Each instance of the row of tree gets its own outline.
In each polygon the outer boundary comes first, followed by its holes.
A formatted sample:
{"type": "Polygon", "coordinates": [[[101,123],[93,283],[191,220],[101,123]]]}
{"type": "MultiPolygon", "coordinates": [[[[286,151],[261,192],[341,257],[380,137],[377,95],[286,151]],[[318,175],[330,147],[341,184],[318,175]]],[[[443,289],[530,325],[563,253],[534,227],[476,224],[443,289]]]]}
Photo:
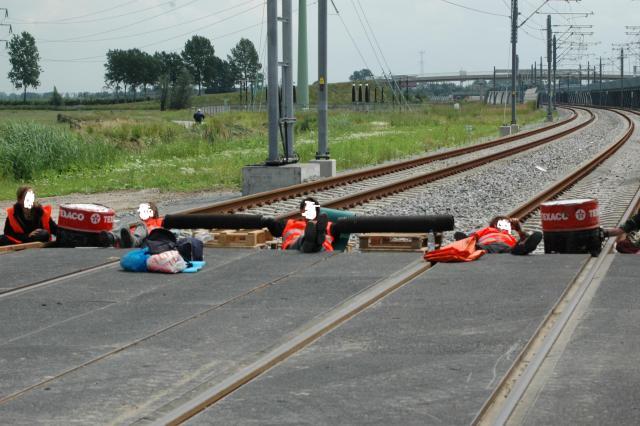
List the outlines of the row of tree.
{"type": "MultiPolygon", "coordinates": [[[[199,96],[204,86],[208,92],[213,93],[232,91],[237,84],[244,90],[249,84],[254,85],[262,81],[263,77],[259,72],[261,66],[255,46],[250,40],[242,38],[232,50],[225,60],[216,56],[214,48],[209,39],[196,35],[187,41],[181,53],[167,52],[163,51],[150,54],[136,48],[124,50],[116,49],[108,51],[105,66],[105,84],[116,92],[116,98],[121,89],[125,94],[132,91],[134,99],[139,87],[146,93],[148,87],[153,87],[163,91],[167,86],[174,87],[180,79],[182,83],[197,84],[199,96]]],[[[26,31],[13,36],[7,45],[8,54],[11,67],[8,76],[16,89],[23,89],[23,101],[26,102],[27,87],[37,88],[40,84],[39,78],[42,70],[39,64],[40,56],[33,36],[26,31]]]]}
{"type": "Polygon", "coordinates": [[[152,55],[134,48],[126,50],[117,49],[108,51],[105,66],[105,81],[108,87],[113,88],[117,93],[122,88],[126,94],[130,90],[134,95],[139,87],[146,93],[148,86],[160,86],[161,80],[166,79],[171,85],[175,85],[184,67],[190,73],[193,81],[198,87],[198,94],[201,94],[203,85],[211,93],[232,91],[236,85],[254,84],[262,77],[259,72],[261,65],[258,61],[258,54],[253,43],[243,37],[232,50],[226,61],[216,56],[214,48],[209,39],[201,36],[194,36],[186,42],[181,53],[156,52],[152,55]]]}

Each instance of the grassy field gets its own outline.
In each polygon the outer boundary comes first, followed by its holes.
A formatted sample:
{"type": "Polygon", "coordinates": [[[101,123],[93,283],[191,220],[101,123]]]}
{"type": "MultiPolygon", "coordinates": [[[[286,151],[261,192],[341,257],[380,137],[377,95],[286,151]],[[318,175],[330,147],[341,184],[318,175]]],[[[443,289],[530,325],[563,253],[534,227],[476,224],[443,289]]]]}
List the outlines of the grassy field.
{"type": "MultiPolygon", "coordinates": [[[[41,196],[60,195],[75,192],[89,193],[125,189],[159,188],[164,191],[186,191],[224,189],[239,189],[242,166],[263,162],[267,155],[267,118],[265,113],[233,112],[207,118],[204,125],[188,129],[171,121],[191,119],[191,111],[120,110],[63,111],[78,122],[80,127],[71,129],[68,123],[57,123],[57,111],[22,111],[2,110],[0,116],[0,199],[14,198],[16,186],[23,183],[33,184],[41,196]]],[[[332,110],[329,117],[329,145],[332,158],[336,158],[339,171],[411,156],[440,148],[463,145],[483,136],[497,136],[497,129],[504,121],[504,108],[476,104],[462,104],[462,111],[456,111],[449,105],[416,106],[410,112],[361,112],[332,110]]],[[[297,113],[295,149],[304,162],[315,157],[317,126],[315,112],[297,113]]],[[[544,120],[544,112],[535,110],[529,106],[520,106],[519,121],[523,124],[544,120]]]]}

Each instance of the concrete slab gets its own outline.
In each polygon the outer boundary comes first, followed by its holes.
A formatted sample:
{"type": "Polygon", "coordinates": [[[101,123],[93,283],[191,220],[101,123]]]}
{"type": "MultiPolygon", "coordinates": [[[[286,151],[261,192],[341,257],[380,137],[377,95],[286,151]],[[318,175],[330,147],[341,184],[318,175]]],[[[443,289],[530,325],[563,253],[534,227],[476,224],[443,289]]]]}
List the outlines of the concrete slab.
{"type": "MultiPolygon", "coordinates": [[[[176,311],[220,299],[218,292],[240,291],[242,286],[259,283],[264,274],[272,283],[197,316],[190,321],[160,333],[146,340],[28,392],[16,399],[0,405],[0,417],[11,423],[128,423],[150,417],[155,410],[206,381],[218,381],[250,362],[303,324],[390,273],[415,260],[415,253],[375,254],[302,255],[298,253],[262,251],[242,262],[231,263],[217,271],[214,284],[208,279],[193,285],[186,283],[175,284],[172,289],[163,288],[176,311]],[[174,293],[170,290],[198,287],[189,300],[186,293],[174,293]],[[235,277],[243,277],[239,286],[235,277]]],[[[88,335],[81,338],[82,348],[97,348],[101,344],[115,344],[114,336],[127,336],[133,332],[120,330],[126,322],[134,330],[147,326],[137,325],[134,317],[122,307],[110,317],[96,317],[84,322],[84,327],[73,331],[82,335],[100,333],[97,325],[101,320],[109,325],[109,332],[96,339],[88,335]]],[[[128,303],[152,310],[140,315],[136,322],[145,323],[159,317],[152,311],[157,308],[157,291],[155,295],[141,295],[128,303]]],[[[29,374],[24,368],[14,376],[29,374]]]]}
{"type": "MultiPolygon", "coordinates": [[[[0,299],[0,338],[0,345],[38,331],[42,331],[73,319],[79,320],[89,313],[115,303],[127,301],[144,294],[151,298],[156,296],[151,291],[163,286],[178,287],[171,284],[178,282],[194,283],[200,275],[184,274],[176,276],[160,274],[139,274],[120,271],[118,265],[108,269],[94,272],[87,276],[64,280],[55,284],[17,295],[6,296],[0,299]]],[[[221,267],[257,253],[252,250],[222,250],[206,249],[205,254],[208,264],[204,271],[221,267]]],[[[32,259],[36,262],[56,264],[56,257],[64,256],[65,266],[70,271],[74,263],[67,258],[70,249],[45,249],[32,259]]],[[[168,299],[160,292],[155,300],[165,304],[168,299]]],[[[125,251],[114,251],[118,255],[122,255],[125,251]]],[[[77,254],[84,255],[84,250],[79,250],[77,254]]],[[[0,264],[0,274],[5,271],[0,264]]]]}
{"type": "Polygon", "coordinates": [[[51,279],[81,270],[111,262],[120,258],[122,251],[110,248],[83,248],[71,249],[50,248],[42,249],[27,250],[0,255],[0,293],[16,288],[51,279]]]}
{"type": "Polygon", "coordinates": [[[587,258],[579,255],[529,256],[492,255],[470,264],[439,265],[289,359],[194,418],[191,424],[469,424],[510,365],[587,258]]]}
{"type": "Polygon", "coordinates": [[[549,378],[540,392],[532,408],[526,413],[523,423],[529,425],[555,424],[596,425],[608,424],[625,425],[637,424],[640,417],[640,366],[637,355],[640,350],[640,262],[637,256],[626,255],[616,255],[609,271],[597,291],[588,310],[582,318],[549,378]]]}
{"type": "Polygon", "coordinates": [[[242,167],[242,195],[249,195],[257,193],[302,183],[307,180],[312,178],[316,178],[320,176],[320,165],[311,163],[297,163],[278,166],[271,166],[255,165],[242,167]]]}

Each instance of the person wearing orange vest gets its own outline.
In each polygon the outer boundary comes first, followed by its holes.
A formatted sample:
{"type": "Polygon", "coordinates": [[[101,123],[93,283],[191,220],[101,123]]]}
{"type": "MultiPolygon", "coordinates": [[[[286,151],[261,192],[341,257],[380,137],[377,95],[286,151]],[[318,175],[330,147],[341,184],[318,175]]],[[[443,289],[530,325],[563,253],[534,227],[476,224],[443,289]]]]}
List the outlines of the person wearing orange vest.
{"type": "Polygon", "coordinates": [[[158,209],[155,203],[151,202],[145,202],[140,204],[137,211],[140,221],[128,227],[121,228],[117,234],[103,231],[100,237],[104,246],[117,246],[123,248],[141,247],[145,239],[154,229],[163,227],[163,218],[159,216],[158,209]]]}
{"type": "MultiPolygon", "coordinates": [[[[516,218],[511,218],[504,216],[496,216],[490,221],[489,226],[476,231],[469,235],[476,238],[476,248],[480,250],[484,250],[488,253],[510,253],[516,255],[525,255],[535,251],[542,238],[542,233],[537,231],[528,234],[522,230],[520,221],[516,218]],[[512,230],[518,234],[518,239],[512,234],[512,230]]],[[[453,237],[457,240],[469,237],[461,232],[456,232],[453,237]]]]}
{"type": "Polygon", "coordinates": [[[40,205],[35,199],[35,195],[33,189],[28,186],[20,186],[17,191],[17,202],[11,207],[7,208],[7,216],[4,229],[4,235],[0,236],[0,245],[8,245],[32,242],[47,242],[52,240],[52,236],[57,234],[57,226],[55,222],[51,217],[51,205],[40,205]]]}
{"type": "Polygon", "coordinates": [[[335,237],[332,233],[333,226],[332,222],[328,221],[327,214],[320,214],[320,204],[313,197],[307,197],[300,202],[300,212],[303,219],[289,219],[285,223],[277,222],[269,226],[270,230],[275,237],[282,236],[283,240],[282,247],[283,250],[297,250],[307,253],[322,251],[333,251],[333,242],[335,237]]]}

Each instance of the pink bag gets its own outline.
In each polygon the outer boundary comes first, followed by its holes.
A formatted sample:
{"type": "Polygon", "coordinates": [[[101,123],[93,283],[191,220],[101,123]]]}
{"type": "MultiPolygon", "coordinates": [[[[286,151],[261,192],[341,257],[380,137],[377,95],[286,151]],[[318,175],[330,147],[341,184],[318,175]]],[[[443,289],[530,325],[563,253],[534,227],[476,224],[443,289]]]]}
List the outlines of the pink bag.
{"type": "Polygon", "coordinates": [[[186,263],[177,250],[171,250],[150,256],[147,260],[147,269],[151,272],[174,273],[179,273],[188,267],[186,263]]]}

